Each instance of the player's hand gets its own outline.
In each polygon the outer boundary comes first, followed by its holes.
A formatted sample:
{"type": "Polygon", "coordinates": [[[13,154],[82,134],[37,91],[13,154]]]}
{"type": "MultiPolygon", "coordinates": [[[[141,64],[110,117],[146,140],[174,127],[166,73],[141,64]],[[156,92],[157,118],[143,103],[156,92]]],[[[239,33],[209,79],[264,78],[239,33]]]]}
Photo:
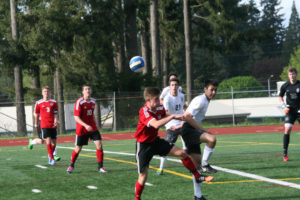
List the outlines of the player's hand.
{"type": "Polygon", "coordinates": [[[173,117],[174,115],[174,119],[183,120],[184,120],[184,118],[182,114],[174,114],[173,117]]]}
{"type": "Polygon", "coordinates": [[[177,126],[174,126],[170,127],[170,130],[175,131],[181,129],[181,125],[177,126]]]}
{"type": "Polygon", "coordinates": [[[92,126],[86,125],[85,127],[88,132],[92,132],[93,130],[92,126]]]}

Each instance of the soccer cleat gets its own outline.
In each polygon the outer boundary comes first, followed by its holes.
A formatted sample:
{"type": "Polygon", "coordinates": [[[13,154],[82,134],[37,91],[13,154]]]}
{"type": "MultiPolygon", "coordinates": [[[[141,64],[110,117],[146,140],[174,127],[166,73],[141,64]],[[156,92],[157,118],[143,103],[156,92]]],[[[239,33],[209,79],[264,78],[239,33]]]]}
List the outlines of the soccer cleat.
{"type": "Polygon", "coordinates": [[[201,198],[194,196],[194,200],[205,200],[207,199],[203,196],[199,197],[201,198]]]}
{"type": "Polygon", "coordinates": [[[52,157],[49,164],[52,165],[56,165],[55,159],[53,158],[52,157]]]}
{"type": "Polygon", "coordinates": [[[210,182],[215,178],[211,176],[206,176],[202,175],[198,178],[196,178],[196,182],[199,183],[203,182],[203,181],[208,183],[209,182],[210,182]]]}
{"type": "Polygon", "coordinates": [[[107,170],[103,167],[101,168],[99,168],[98,172],[103,173],[107,173],[107,170]]]}
{"type": "Polygon", "coordinates": [[[70,174],[71,174],[74,168],[75,167],[69,166],[67,169],[67,173],[70,174]]]}
{"type": "Polygon", "coordinates": [[[29,139],[28,149],[32,149],[33,148],[32,139],[29,139]]]}
{"type": "Polygon", "coordinates": [[[218,172],[217,171],[217,170],[211,167],[210,164],[206,164],[208,165],[202,166],[202,171],[210,174],[218,172]]]}
{"type": "Polygon", "coordinates": [[[284,154],[283,157],[283,161],[286,162],[289,160],[288,155],[289,154],[284,154]]]}
{"type": "Polygon", "coordinates": [[[56,161],[60,161],[61,159],[59,156],[55,155],[54,156],[54,160],[56,161]]]}
{"type": "Polygon", "coordinates": [[[163,170],[162,169],[158,169],[156,172],[156,175],[163,175],[163,170]]]}

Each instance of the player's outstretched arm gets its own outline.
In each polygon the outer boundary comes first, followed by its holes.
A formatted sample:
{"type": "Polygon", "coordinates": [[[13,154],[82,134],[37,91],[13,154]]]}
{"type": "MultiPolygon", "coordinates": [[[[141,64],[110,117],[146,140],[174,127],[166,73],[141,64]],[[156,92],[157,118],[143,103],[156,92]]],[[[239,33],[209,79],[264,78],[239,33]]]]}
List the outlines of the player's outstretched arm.
{"type": "Polygon", "coordinates": [[[154,128],[157,129],[162,126],[169,122],[170,120],[174,119],[175,115],[167,115],[167,116],[159,120],[156,120],[155,118],[151,120],[149,125],[154,128]]]}
{"type": "Polygon", "coordinates": [[[184,114],[184,118],[186,122],[187,122],[196,129],[205,131],[205,132],[209,133],[209,131],[205,129],[196,122],[193,118],[192,114],[188,112],[185,112],[184,114]]]}

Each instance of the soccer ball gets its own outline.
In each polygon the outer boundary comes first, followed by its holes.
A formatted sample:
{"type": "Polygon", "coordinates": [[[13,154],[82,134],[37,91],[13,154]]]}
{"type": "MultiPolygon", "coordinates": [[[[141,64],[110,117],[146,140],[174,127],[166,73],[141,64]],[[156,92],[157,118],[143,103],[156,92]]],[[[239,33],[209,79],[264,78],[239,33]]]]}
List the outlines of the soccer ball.
{"type": "Polygon", "coordinates": [[[143,70],[144,64],[145,63],[143,58],[139,56],[136,56],[131,58],[129,63],[130,69],[134,72],[139,72],[143,70]]]}

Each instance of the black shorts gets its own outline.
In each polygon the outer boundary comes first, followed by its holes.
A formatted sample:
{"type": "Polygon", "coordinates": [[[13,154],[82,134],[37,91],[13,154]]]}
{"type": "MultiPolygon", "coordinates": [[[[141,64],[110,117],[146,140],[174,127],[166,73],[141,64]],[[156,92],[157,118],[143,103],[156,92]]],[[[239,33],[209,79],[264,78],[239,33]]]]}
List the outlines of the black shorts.
{"type": "Polygon", "coordinates": [[[190,125],[189,123],[185,122],[182,128],[182,139],[183,139],[185,143],[187,148],[187,152],[188,154],[192,153],[201,154],[200,143],[200,137],[204,132],[205,131],[195,129],[195,128],[190,125]]]}
{"type": "Polygon", "coordinates": [[[56,128],[43,128],[41,131],[42,138],[41,136],[40,138],[44,140],[49,137],[52,139],[56,139],[57,137],[57,133],[56,128]]]}
{"type": "Polygon", "coordinates": [[[101,135],[99,131],[96,131],[90,134],[80,136],[76,135],[75,144],[77,146],[89,145],[88,144],[89,139],[90,139],[94,141],[102,140],[102,139],[101,135]]]}
{"type": "Polygon", "coordinates": [[[294,123],[297,119],[300,124],[300,114],[298,110],[297,109],[293,109],[291,108],[289,112],[285,115],[285,123],[291,124],[295,124],[294,123]]]}
{"type": "Polygon", "coordinates": [[[169,129],[166,131],[166,135],[165,140],[172,144],[175,144],[177,140],[178,136],[182,134],[181,129],[174,131],[169,129]]]}
{"type": "Polygon", "coordinates": [[[144,172],[145,168],[150,166],[149,165],[149,164],[153,156],[156,155],[165,156],[170,152],[174,145],[169,143],[165,140],[158,137],[157,137],[155,141],[151,143],[141,143],[137,142],[136,145],[136,158],[138,169],[138,173],[140,173],[144,172]]]}

